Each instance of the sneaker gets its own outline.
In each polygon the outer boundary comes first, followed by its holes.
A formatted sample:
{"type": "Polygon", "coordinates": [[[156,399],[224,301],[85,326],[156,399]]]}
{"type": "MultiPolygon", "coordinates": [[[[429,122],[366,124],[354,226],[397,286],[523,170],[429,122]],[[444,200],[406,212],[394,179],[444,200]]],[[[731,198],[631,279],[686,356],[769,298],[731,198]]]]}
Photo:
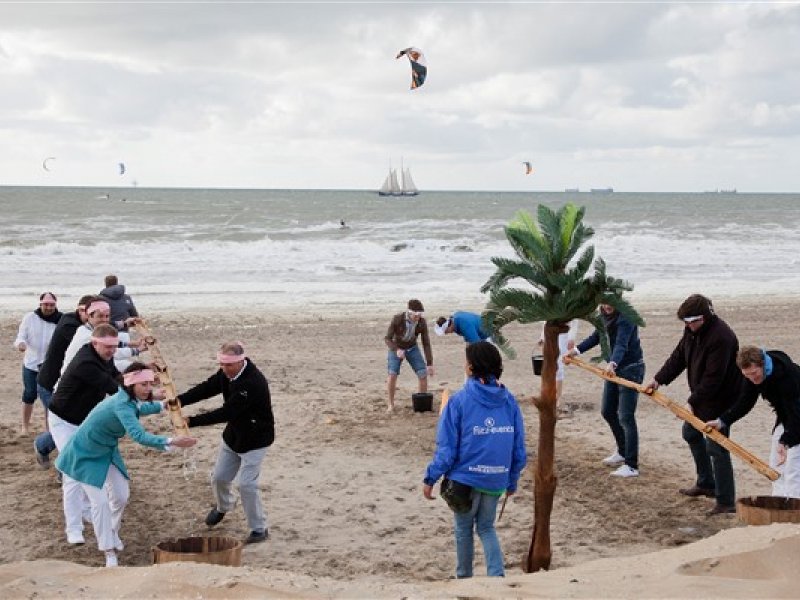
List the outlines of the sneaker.
{"type": "Polygon", "coordinates": [[[205,522],[206,526],[212,527],[216,525],[222,521],[226,513],[218,511],[216,507],[211,509],[211,510],[206,517],[205,522]]]}
{"type": "Polygon", "coordinates": [[[61,471],[56,470],[56,480],[59,485],[63,483],[63,475],[61,471]]]}
{"type": "Polygon", "coordinates": [[[37,448],[35,440],[34,441],[33,446],[36,459],[38,465],[44,470],[49,469],[50,465],[50,460],[48,455],[40,453],[37,448]]]}
{"type": "Polygon", "coordinates": [[[624,464],[614,471],[609,474],[612,476],[627,478],[634,477],[638,477],[639,473],[638,470],[631,467],[626,464],[624,464]]]}
{"type": "Polygon", "coordinates": [[[69,544],[76,545],[81,545],[85,543],[85,540],[82,532],[67,532],[67,540],[69,544]]]}
{"type": "Polygon", "coordinates": [[[107,551],[105,554],[105,567],[118,567],[118,560],[117,555],[115,551],[107,551]]]}
{"type": "Polygon", "coordinates": [[[245,543],[249,544],[262,542],[268,539],[268,532],[265,528],[265,530],[261,530],[251,531],[250,535],[246,538],[245,543]]]}
{"type": "Polygon", "coordinates": [[[616,450],[615,452],[606,458],[602,460],[602,463],[607,466],[617,466],[621,464],[625,461],[624,457],[619,454],[616,450]]]}

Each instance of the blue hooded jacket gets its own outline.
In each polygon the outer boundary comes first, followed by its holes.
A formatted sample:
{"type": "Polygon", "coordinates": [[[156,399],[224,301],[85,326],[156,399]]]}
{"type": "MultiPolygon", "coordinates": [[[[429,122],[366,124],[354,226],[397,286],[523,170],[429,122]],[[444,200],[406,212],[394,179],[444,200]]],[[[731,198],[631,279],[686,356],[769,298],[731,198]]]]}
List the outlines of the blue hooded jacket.
{"type": "Polygon", "coordinates": [[[433,459],[427,468],[424,482],[431,486],[443,475],[462,484],[493,491],[516,491],[519,476],[527,461],[524,426],[521,411],[513,395],[503,386],[495,382],[484,384],[471,376],[463,388],[451,397],[440,417],[437,428],[436,449],[433,459]]]}

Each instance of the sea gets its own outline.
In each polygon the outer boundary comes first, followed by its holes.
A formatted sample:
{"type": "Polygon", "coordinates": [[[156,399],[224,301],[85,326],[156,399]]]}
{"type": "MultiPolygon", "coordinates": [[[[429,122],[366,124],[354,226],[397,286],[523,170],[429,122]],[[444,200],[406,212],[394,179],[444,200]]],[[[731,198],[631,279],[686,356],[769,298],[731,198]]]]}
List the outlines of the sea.
{"type": "Polygon", "coordinates": [[[584,222],[596,231],[589,242],[606,262],[608,273],[633,284],[632,302],[675,302],[696,291],[711,296],[783,297],[800,295],[800,194],[704,193],[473,192],[451,191],[425,192],[415,197],[379,197],[374,191],[102,188],[0,187],[0,307],[7,314],[34,309],[43,290],[58,294],[61,309],[71,309],[79,296],[100,291],[105,274],[115,273],[143,313],[227,308],[251,310],[259,314],[286,310],[306,313],[338,311],[356,318],[359,310],[400,310],[412,296],[439,310],[479,310],[487,300],[480,288],[494,270],[491,257],[514,257],[503,229],[520,210],[535,214],[539,204],[557,208],[570,201],[585,208],[584,222]]]}

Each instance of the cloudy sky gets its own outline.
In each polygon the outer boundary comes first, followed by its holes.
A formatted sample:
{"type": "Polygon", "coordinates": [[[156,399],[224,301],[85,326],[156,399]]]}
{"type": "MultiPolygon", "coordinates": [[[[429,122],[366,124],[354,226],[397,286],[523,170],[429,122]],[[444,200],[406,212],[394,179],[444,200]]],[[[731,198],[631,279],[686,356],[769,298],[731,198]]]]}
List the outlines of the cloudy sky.
{"type": "Polygon", "coordinates": [[[90,3],[0,4],[0,184],[50,185],[377,189],[389,167],[405,160],[422,190],[554,190],[611,186],[620,191],[699,191],[734,187],[742,191],[798,191],[800,150],[800,3],[531,3],[497,4],[460,2],[362,3],[100,2],[90,3]],[[409,61],[394,56],[408,45],[424,50],[430,72],[424,87],[411,92],[409,61]],[[522,161],[532,161],[535,172],[525,177],[522,161]],[[127,174],[119,176],[117,163],[127,164],[127,174]]]}

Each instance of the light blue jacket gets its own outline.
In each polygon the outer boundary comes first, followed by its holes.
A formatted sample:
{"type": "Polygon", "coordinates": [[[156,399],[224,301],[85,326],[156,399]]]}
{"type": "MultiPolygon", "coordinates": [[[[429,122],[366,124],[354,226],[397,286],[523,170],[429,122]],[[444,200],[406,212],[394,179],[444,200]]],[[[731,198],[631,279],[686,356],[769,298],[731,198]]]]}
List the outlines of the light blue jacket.
{"type": "Polygon", "coordinates": [[[519,476],[527,461],[524,426],[521,411],[513,395],[504,387],[494,382],[487,385],[470,376],[463,388],[451,397],[440,417],[437,428],[435,456],[426,469],[425,483],[432,486],[442,475],[469,486],[495,491],[516,491],[519,476]]]}
{"type": "Polygon", "coordinates": [[[127,433],[133,440],[142,445],[165,450],[168,438],[164,436],[151,434],[142,427],[138,420],[141,415],[158,414],[161,410],[161,402],[138,402],[130,398],[122,388],[115,394],[105,399],[95,406],[67,443],[55,462],[56,468],[73,479],[99,488],[103,487],[110,465],[115,465],[126,478],[130,479],[118,447],[120,439],[127,433]]]}

